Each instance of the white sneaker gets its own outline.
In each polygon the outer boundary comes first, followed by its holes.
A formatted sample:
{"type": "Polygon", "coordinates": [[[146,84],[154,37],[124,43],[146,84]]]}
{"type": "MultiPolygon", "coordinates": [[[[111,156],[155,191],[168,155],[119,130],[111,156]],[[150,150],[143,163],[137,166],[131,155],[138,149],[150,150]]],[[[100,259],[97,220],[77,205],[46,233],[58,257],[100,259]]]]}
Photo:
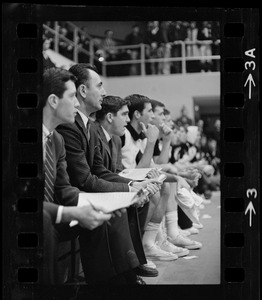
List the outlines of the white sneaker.
{"type": "Polygon", "coordinates": [[[192,240],[187,237],[181,236],[183,235],[179,235],[174,238],[172,238],[168,237],[168,240],[173,244],[179,247],[187,248],[187,249],[191,250],[200,249],[202,246],[203,245],[199,242],[192,240]]]}
{"type": "Polygon", "coordinates": [[[170,261],[178,259],[178,257],[177,255],[172,253],[173,252],[169,252],[162,250],[159,246],[157,241],[152,247],[148,248],[145,245],[144,248],[146,257],[153,260],[170,261]]]}
{"type": "Polygon", "coordinates": [[[192,233],[187,230],[185,230],[179,229],[179,233],[184,236],[187,236],[192,235],[190,234],[192,233]]]}
{"type": "Polygon", "coordinates": [[[192,226],[191,228],[187,228],[186,231],[190,232],[192,234],[198,234],[199,232],[199,231],[196,227],[192,226]]]}
{"type": "Polygon", "coordinates": [[[207,199],[203,199],[203,204],[211,204],[211,200],[207,199]]]}
{"type": "Polygon", "coordinates": [[[166,240],[161,244],[160,248],[165,251],[174,253],[175,254],[179,257],[182,257],[188,255],[189,251],[188,249],[180,247],[178,247],[174,245],[167,240],[166,240]]]}
{"type": "Polygon", "coordinates": [[[204,227],[202,223],[198,224],[197,223],[193,223],[193,227],[194,227],[198,229],[202,229],[204,227]]]}
{"type": "Polygon", "coordinates": [[[147,260],[147,263],[143,265],[149,268],[156,269],[156,265],[152,262],[153,261],[147,260]]]}

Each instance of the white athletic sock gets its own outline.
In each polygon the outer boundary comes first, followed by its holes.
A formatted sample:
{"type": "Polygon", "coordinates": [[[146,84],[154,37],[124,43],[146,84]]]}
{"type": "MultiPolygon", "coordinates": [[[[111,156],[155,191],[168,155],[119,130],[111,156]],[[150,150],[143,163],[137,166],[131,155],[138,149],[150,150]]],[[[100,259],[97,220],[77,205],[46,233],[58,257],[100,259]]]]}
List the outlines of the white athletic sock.
{"type": "Polygon", "coordinates": [[[175,238],[178,234],[179,236],[178,219],[177,211],[170,211],[172,212],[167,212],[165,215],[165,220],[167,235],[168,236],[172,238],[175,238]]]}
{"type": "Polygon", "coordinates": [[[143,246],[149,248],[150,248],[155,244],[156,238],[160,225],[160,223],[155,223],[149,222],[145,230],[143,237],[143,246]]]}
{"type": "Polygon", "coordinates": [[[161,223],[161,227],[160,225],[159,228],[156,238],[156,240],[160,246],[163,243],[166,238],[165,234],[165,230],[164,225],[165,227],[164,223],[165,224],[163,220],[161,223]]]}

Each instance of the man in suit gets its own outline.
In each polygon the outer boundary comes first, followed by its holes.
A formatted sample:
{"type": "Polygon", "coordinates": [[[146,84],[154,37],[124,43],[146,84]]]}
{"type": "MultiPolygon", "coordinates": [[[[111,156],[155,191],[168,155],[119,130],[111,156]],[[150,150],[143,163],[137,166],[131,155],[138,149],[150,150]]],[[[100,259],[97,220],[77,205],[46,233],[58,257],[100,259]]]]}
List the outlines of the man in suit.
{"type": "MultiPolygon", "coordinates": [[[[150,181],[145,181],[141,183],[131,181],[130,179],[124,178],[106,168],[101,155],[99,141],[95,126],[89,116],[101,108],[101,104],[105,94],[101,79],[94,67],[88,64],[80,63],[71,67],[70,70],[77,78],[76,85],[77,93],[77,97],[80,104],[74,124],[65,124],[58,126],[57,130],[63,137],[65,141],[66,157],[71,184],[86,192],[120,192],[137,191],[141,188],[147,187],[150,181]]],[[[132,240],[130,235],[127,215],[123,214],[120,218],[116,218],[111,221],[111,225],[107,229],[107,240],[103,238],[101,234],[96,234],[95,230],[88,236],[81,235],[79,240],[81,245],[80,250],[85,276],[89,278],[91,275],[88,266],[97,255],[95,250],[90,242],[90,235],[96,243],[107,241],[112,254],[116,254],[112,259],[117,262],[117,273],[122,273],[128,271],[131,275],[130,266],[134,269],[140,264],[146,263],[143,257],[137,257],[132,240]],[[89,256],[85,255],[88,251],[89,256]]]]}
{"type": "MultiPolygon", "coordinates": [[[[99,136],[101,153],[104,161],[104,165],[113,172],[118,173],[123,170],[123,167],[121,159],[121,149],[122,143],[120,137],[125,133],[125,127],[130,120],[128,114],[129,111],[128,106],[129,102],[117,96],[107,96],[103,98],[102,109],[96,112],[96,117],[97,131],[99,136]]],[[[128,211],[129,224],[133,242],[136,247],[136,253],[138,253],[146,259],[142,243],[142,231],[139,225],[140,225],[137,208],[130,207],[127,211],[128,211]]],[[[147,260],[147,264],[140,265],[136,270],[138,275],[151,277],[158,275],[158,271],[153,263],[147,260]]],[[[144,210],[145,216],[149,208],[144,206],[139,209],[144,210]]]]}
{"type": "Polygon", "coordinates": [[[43,155],[45,175],[45,189],[43,207],[44,251],[43,270],[43,284],[56,284],[58,279],[56,264],[57,258],[57,247],[59,241],[69,240],[78,236],[82,229],[93,230],[111,218],[111,214],[104,214],[97,211],[88,203],[82,207],[77,207],[78,203],[82,200],[83,195],[78,188],[71,186],[66,169],[65,152],[63,137],[54,129],[61,123],[73,123],[75,118],[76,108],[80,105],[76,97],[75,78],[70,72],[60,69],[50,68],[45,71],[43,77],[43,100],[41,103],[43,110],[43,155]],[[77,220],[80,226],[71,229],[68,224],[73,220],[77,220]]]}

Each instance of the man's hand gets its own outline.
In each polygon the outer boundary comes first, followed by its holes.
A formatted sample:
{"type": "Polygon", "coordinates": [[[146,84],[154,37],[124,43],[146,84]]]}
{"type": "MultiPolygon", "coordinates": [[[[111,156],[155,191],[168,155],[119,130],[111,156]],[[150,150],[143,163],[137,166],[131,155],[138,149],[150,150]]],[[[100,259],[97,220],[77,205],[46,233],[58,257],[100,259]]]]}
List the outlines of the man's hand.
{"type": "Polygon", "coordinates": [[[160,134],[162,138],[163,142],[170,142],[172,137],[172,129],[164,123],[163,122],[160,126],[160,134]]]}
{"type": "Polygon", "coordinates": [[[176,174],[178,173],[178,169],[172,164],[170,163],[166,163],[168,164],[161,164],[162,170],[167,173],[176,174]]]}
{"type": "Polygon", "coordinates": [[[80,226],[86,229],[92,230],[96,228],[111,219],[112,214],[103,213],[102,210],[95,210],[91,204],[88,204],[80,207],[63,207],[63,210],[62,221],[69,222],[73,221],[71,220],[76,220],[80,226]]]}
{"type": "Polygon", "coordinates": [[[142,126],[142,131],[143,131],[146,137],[148,142],[151,143],[155,143],[159,136],[159,130],[155,125],[149,124],[148,125],[147,129],[145,125],[143,122],[140,122],[141,128],[142,126]]]}
{"type": "Polygon", "coordinates": [[[131,187],[131,191],[133,192],[137,192],[138,190],[147,188],[147,185],[151,183],[152,184],[158,185],[156,186],[162,185],[162,182],[160,181],[158,181],[158,177],[155,178],[147,179],[143,181],[139,182],[137,181],[133,182],[132,186],[131,187]]]}
{"type": "Polygon", "coordinates": [[[185,188],[190,191],[191,190],[190,186],[185,179],[179,176],[177,176],[177,187],[178,189],[183,188],[185,188]]]}
{"type": "Polygon", "coordinates": [[[150,197],[156,193],[160,190],[161,186],[160,184],[150,183],[148,183],[146,189],[146,190],[148,193],[148,197],[150,197]]]}
{"type": "Polygon", "coordinates": [[[161,172],[159,169],[155,168],[153,168],[153,169],[149,171],[146,177],[146,178],[150,179],[154,178],[158,178],[160,176],[161,172]]]}

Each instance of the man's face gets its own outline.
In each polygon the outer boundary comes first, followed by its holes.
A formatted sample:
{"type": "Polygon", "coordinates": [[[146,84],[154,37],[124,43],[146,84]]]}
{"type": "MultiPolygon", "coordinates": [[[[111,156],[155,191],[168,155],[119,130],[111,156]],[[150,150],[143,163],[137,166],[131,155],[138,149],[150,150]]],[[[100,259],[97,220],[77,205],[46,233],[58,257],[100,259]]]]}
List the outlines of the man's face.
{"type": "Polygon", "coordinates": [[[142,122],[146,125],[144,126],[148,126],[149,123],[153,123],[152,122],[154,118],[154,114],[152,110],[152,106],[151,103],[146,103],[144,108],[138,121],[138,122],[142,122]]]}
{"type": "Polygon", "coordinates": [[[113,114],[112,121],[113,119],[111,128],[112,134],[120,136],[124,135],[125,129],[125,127],[130,120],[128,114],[129,110],[126,104],[116,113],[118,114],[114,115],[113,114]]]}
{"type": "Polygon", "coordinates": [[[76,90],[75,83],[70,80],[65,83],[65,87],[66,89],[62,96],[62,98],[59,98],[57,108],[56,106],[55,112],[55,116],[58,120],[60,124],[67,123],[74,123],[76,114],[77,112],[77,107],[79,107],[79,103],[76,97],[76,90]]]}
{"type": "Polygon", "coordinates": [[[154,125],[155,125],[159,128],[161,125],[162,124],[165,122],[164,107],[156,106],[154,112],[154,118],[151,123],[154,125]]]}
{"type": "Polygon", "coordinates": [[[179,142],[184,143],[186,143],[187,139],[187,136],[186,131],[184,127],[180,127],[179,131],[178,132],[178,138],[179,142]]]}
{"type": "Polygon", "coordinates": [[[87,106],[90,108],[89,111],[90,113],[95,112],[101,109],[101,104],[103,100],[103,97],[107,96],[106,95],[105,90],[104,90],[100,76],[94,71],[89,69],[90,75],[89,85],[86,89],[86,97],[85,101],[87,106]]]}
{"type": "Polygon", "coordinates": [[[175,127],[173,130],[172,140],[172,144],[174,145],[178,145],[179,143],[178,135],[178,131],[175,127]]]}
{"type": "Polygon", "coordinates": [[[165,123],[168,127],[172,129],[174,125],[174,123],[172,119],[170,114],[166,114],[168,115],[165,115],[165,123]]]}

